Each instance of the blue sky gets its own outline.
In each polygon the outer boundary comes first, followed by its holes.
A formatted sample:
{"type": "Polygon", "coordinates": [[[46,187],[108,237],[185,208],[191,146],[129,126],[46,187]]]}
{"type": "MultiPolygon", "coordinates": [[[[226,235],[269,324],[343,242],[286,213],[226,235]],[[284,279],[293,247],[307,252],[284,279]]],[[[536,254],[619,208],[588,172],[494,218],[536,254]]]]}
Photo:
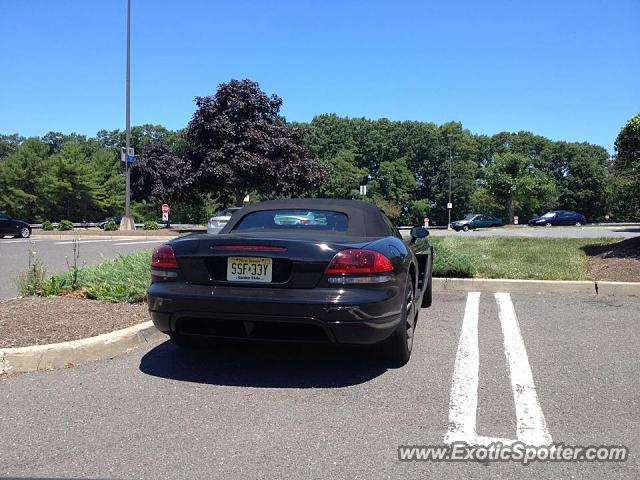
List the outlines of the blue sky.
{"type": "MultiPolygon", "coordinates": [[[[615,137],[628,118],[640,112],[640,0],[592,1],[445,1],[223,0],[132,0],[132,124],[159,123],[173,129],[184,127],[194,112],[194,97],[214,93],[218,84],[233,78],[252,78],[267,92],[279,94],[284,100],[283,113],[289,120],[308,121],[316,114],[331,113],[347,116],[440,122],[458,120],[475,133],[528,130],[555,139],[595,142],[612,151],[615,137]]],[[[100,129],[124,128],[125,0],[0,0],[0,133],[43,134],[50,130],[94,135],[100,129]]]]}

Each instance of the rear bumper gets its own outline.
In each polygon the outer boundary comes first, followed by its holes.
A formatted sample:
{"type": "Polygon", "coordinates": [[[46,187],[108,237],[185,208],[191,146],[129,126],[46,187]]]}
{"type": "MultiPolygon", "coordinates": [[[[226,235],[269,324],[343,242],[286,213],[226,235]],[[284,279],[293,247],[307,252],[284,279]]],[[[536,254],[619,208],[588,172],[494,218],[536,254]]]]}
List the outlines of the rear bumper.
{"type": "Polygon", "coordinates": [[[385,340],[397,327],[401,319],[402,299],[399,288],[395,283],[383,288],[373,289],[356,288],[290,289],[207,286],[173,282],[159,282],[152,284],[148,292],[148,305],[154,325],[161,331],[168,333],[257,340],[320,342],[347,344],[372,344],[385,340]]]}

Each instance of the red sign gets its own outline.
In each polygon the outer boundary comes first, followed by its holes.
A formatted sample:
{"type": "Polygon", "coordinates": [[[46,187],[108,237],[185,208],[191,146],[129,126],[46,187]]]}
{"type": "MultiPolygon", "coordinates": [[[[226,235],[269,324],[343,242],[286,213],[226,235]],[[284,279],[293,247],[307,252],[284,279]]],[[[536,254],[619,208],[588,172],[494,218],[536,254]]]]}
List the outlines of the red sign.
{"type": "Polygon", "coordinates": [[[163,204],[161,208],[162,208],[162,213],[168,213],[170,209],[169,205],[165,203],[166,204],[163,204]]]}

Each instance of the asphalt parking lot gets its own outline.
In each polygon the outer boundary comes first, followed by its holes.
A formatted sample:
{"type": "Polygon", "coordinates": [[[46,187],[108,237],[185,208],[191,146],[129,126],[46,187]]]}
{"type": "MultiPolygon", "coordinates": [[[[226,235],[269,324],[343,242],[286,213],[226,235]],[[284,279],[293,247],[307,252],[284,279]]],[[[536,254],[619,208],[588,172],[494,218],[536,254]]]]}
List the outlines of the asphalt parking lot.
{"type": "Polygon", "coordinates": [[[577,238],[629,238],[640,236],[640,226],[588,226],[578,227],[574,226],[564,227],[551,227],[505,226],[470,230],[467,232],[442,229],[430,229],[431,234],[435,236],[499,236],[536,237],[577,238]]]}
{"type": "Polygon", "coordinates": [[[19,375],[0,379],[0,475],[45,477],[158,478],[445,478],[558,478],[637,479],[640,475],[640,412],[639,298],[453,292],[437,294],[433,308],[422,311],[411,361],[404,368],[390,369],[360,351],[275,345],[238,344],[189,353],[164,342],[112,359],[63,370],[19,375]],[[453,463],[399,462],[399,445],[438,445],[455,437],[481,441],[488,438],[562,442],[568,445],[628,445],[631,458],[623,463],[538,463],[532,464],[459,462],[453,463]]]}
{"type": "MultiPolygon", "coordinates": [[[[16,276],[27,268],[29,260],[29,251],[36,252],[37,256],[43,261],[47,268],[48,274],[68,270],[67,261],[71,262],[73,258],[73,237],[69,236],[41,237],[36,236],[31,239],[0,239],[0,299],[13,297],[19,294],[15,282],[16,276]]],[[[168,239],[164,238],[116,237],[112,238],[85,236],[79,240],[80,250],[79,265],[89,265],[97,263],[106,258],[112,258],[119,254],[124,254],[134,251],[151,249],[168,239]]]]}

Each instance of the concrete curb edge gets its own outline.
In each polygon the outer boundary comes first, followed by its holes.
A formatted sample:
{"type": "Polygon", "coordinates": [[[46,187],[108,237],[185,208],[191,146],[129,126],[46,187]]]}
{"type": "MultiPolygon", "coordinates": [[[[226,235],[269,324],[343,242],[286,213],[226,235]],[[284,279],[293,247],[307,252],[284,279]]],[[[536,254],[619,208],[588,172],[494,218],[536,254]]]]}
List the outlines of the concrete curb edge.
{"type": "Polygon", "coordinates": [[[433,283],[434,292],[459,291],[467,292],[477,290],[492,292],[531,293],[580,294],[606,295],[617,296],[640,296],[640,282],[616,282],[594,281],[570,281],[536,280],[488,279],[464,278],[433,278],[433,283]]]}
{"type": "Polygon", "coordinates": [[[130,350],[139,345],[146,344],[167,338],[166,335],[156,329],[150,320],[143,323],[109,333],[83,339],[52,344],[10,348],[0,348],[0,375],[66,368],[95,360],[110,358],[130,350]]]}

